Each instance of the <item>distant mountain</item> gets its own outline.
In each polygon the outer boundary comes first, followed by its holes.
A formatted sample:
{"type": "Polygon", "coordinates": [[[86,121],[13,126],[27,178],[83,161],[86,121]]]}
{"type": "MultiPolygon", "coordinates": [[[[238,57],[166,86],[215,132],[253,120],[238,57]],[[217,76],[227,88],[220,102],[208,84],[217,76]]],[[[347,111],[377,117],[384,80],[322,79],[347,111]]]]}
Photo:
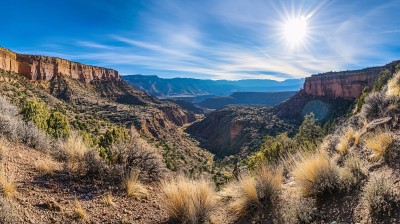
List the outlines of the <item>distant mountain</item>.
{"type": "Polygon", "coordinates": [[[229,96],[224,96],[214,97],[206,99],[198,104],[202,107],[213,109],[219,109],[228,105],[253,105],[272,106],[277,104],[289,98],[294,95],[297,91],[288,91],[286,92],[236,92],[229,96]]]}
{"type": "Polygon", "coordinates": [[[305,79],[291,79],[280,82],[279,81],[259,79],[233,81],[227,80],[207,80],[188,78],[176,78],[168,79],[160,78],[157,76],[131,75],[121,77],[133,87],[141,91],[146,92],[154,96],[161,97],[183,97],[212,95],[217,96],[228,96],[236,92],[272,92],[295,91],[299,90],[303,85],[305,79]]]}

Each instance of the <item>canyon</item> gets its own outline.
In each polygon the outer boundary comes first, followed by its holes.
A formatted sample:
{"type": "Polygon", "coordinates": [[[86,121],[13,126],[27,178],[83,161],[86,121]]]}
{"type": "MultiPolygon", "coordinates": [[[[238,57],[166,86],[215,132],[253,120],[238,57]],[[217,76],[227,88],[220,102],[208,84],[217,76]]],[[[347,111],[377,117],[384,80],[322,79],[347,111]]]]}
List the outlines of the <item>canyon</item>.
{"type": "Polygon", "coordinates": [[[30,80],[36,81],[43,80],[48,81],[58,74],[64,75],[88,83],[94,80],[121,80],[120,76],[116,70],[82,64],[59,58],[53,57],[35,55],[19,54],[0,47],[0,69],[21,74],[30,80]]]}

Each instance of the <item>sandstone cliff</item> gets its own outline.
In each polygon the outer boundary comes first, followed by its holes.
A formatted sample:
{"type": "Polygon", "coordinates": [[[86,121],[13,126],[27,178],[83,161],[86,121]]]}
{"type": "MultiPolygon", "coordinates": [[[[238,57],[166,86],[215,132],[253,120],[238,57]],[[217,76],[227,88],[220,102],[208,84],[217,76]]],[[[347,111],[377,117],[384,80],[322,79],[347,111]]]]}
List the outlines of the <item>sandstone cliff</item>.
{"type": "Polygon", "coordinates": [[[367,68],[366,69],[350,71],[332,72],[317,74],[310,77],[306,78],[304,85],[304,90],[307,94],[318,97],[326,97],[335,99],[340,98],[347,100],[352,100],[358,98],[361,94],[363,89],[367,86],[372,87],[379,73],[384,70],[387,69],[391,70],[393,73],[395,65],[399,63],[399,61],[395,61],[391,63],[384,66],[367,68]]]}
{"type": "Polygon", "coordinates": [[[0,48],[0,69],[17,73],[24,75],[27,78],[31,80],[51,80],[56,74],[64,75],[88,83],[94,80],[119,80],[121,79],[117,71],[100,67],[81,64],[82,63],[73,62],[59,58],[43,56],[18,54],[4,48],[0,48]]]}

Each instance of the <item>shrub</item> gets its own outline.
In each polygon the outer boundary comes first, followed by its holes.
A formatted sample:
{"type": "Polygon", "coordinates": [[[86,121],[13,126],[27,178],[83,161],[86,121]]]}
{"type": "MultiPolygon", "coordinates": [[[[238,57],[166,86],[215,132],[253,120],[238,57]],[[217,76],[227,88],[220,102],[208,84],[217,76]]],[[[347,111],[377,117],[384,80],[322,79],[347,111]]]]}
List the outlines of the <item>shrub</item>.
{"type": "Polygon", "coordinates": [[[131,171],[131,173],[126,177],[125,184],[127,195],[135,198],[139,198],[147,196],[149,193],[148,191],[142,183],[140,183],[139,178],[139,172],[135,171],[131,171]]]}
{"type": "Polygon", "coordinates": [[[364,145],[373,152],[371,159],[376,160],[384,159],[389,157],[388,148],[393,144],[394,140],[394,136],[391,132],[387,131],[378,131],[370,135],[365,137],[364,141],[364,145]]]}
{"type": "Polygon", "coordinates": [[[242,217],[247,215],[254,211],[270,204],[275,203],[281,189],[282,183],[283,182],[282,169],[269,167],[262,165],[256,173],[254,177],[248,174],[242,176],[237,180],[230,183],[221,190],[220,194],[223,199],[228,202],[229,207],[237,217],[242,217]]]}
{"type": "Polygon", "coordinates": [[[281,223],[312,223],[316,213],[317,213],[315,205],[315,200],[311,198],[306,198],[302,197],[302,194],[298,192],[296,188],[288,188],[287,190],[283,191],[282,202],[279,210],[282,221],[281,223]]]}
{"type": "Polygon", "coordinates": [[[30,147],[38,149],[45,150],[49,149],[51,142],[43,131],[39,130],[32,122],[24,122],[18,115],[17,108],[9,103],[4,98],[0,97],[0,109],[3,113],[0,113],[0,134],[2,135],[11,141],[25,144],[30,147]]]}
{"type": "Polygon", "coordinates": [[[396,185],[397,180],[391,172],[386,171],[373,174],[363,190],[362,199],[361,199],[368,211],[371,216],[378,215],[388,215],[393,208],[395,204],[399,202],[399,187],[397,183],[396,185]]]}
{"type": "Polygon", "coordinates": [[[57,111],[51,113],[47,121],[47,132],[52,136],[57,139],[58,138],[66,138],[70,135],[71,131],[69,123],[67,117],[61,113],[57,111]]]}
{"type": "Polygon", "coordinates": [[[113,157],[112,152],[108,149],[115,143],[122,143],[126,142],[129,138],[129,136],[125,128],[122,127],[116,128],[115,127],[110,130],[107,130],[106,133],[99,138],[99,145],[103,150],[100,156],[106,159],[108,159],[111,157],[113,157]]]}
{"type": "Polygon", "coordinates": [[[45,104],[37,100],[30,100],[25,102],[22,106],[20,114],[21,114],[26,121],[31,121],[38,127],[43,130],[47,130],[48,125],[47,121],[50,115],[49,111],[45,104]]]}
{"type": "Polygon", "coordinates": [[[374,91],[381,91],[384,86],[386,85],[393,75],[392,74],[389,70],[385,70],[381,72],[380,72],[377,78],[374,83],[374,88],[373,86],[374,91]]]}
{"type": "Polygon", "coordinates": [[[346,190],[350,190],[355,186],[356,186],[365,178],[366,178],[368,172],[365,165],[365,162],[353,154],[349,154],[346,158],[343,164],[343,166],[340,170],[340,173],[339,177],[340,177],[341,188],[346,190]]]}
{"type": "Polygon", "coordinates": [[[320,151],[313,154],[306,154],[302,153],[294,163],[293,165],[292,172],[294,179],[299,186],[302,191],[305,195],[314,195],[329,192],[334,189],[338,187],[338,182],[339,176],[338,169],[335,163],[331,160],[326,152],[320,151]]]}
{"type": "Polygon", "coordinates": [[[387,91],[386,93],[389,97],[400,96],[400,72],[393,77],[393,78],[389,80],[387,87],[387,91]]]}
{"type": "Polygon", "coordinates": [[[216,205],[215,190],[210,181],[204,179],[196,180],[191,180],[185,177],[180,176],[169,181],[163,182],[161,187],[162,197],[162,206],[163,204],[171,220],[180,223],[203,223],[209,221],[212,212],[216,205]]]}
{"type": "Polygon", "coordinates": [[[361,110],[363,105],[364,105],[366,97],[367,97],[370,91],[368,86],[364,88],[360,97],[356,100],[356,104],[355,113],[359,113],[361,110]]]}
{"type": "Polygon", "coordinates": [[[315,118],[313,113],[309,113],[311,114],[305,116],[303,122],[299,128],[298,132],[295,137],[299,142],[301,145],[305,145],[310,144],[317,145],[322,140],[323,136],[323,130],[320,126],[316,124],[315,118]]]}
{"type": "Polygon", "coordinates": [[[255,170],[259,167],[265,162],[270,163],[276,163],[281,158],[294,151],[297,145],[295,141],[288,137],[287,133],[283,133],[276,136],[275,138],[270,136],[266,136],[262,145],[259,152],[255,153],[250,157],[248,162],[248,166],[251,170],[255,170]]]}
{"type": "Polygon", "coordinates": [[[385,96],[385,95],[380,92],[374,92],[370,94],[369,94],[365,101],[365,103],[362,109],[361,110],[361,114],[368,120],[372,120],[378,118],[383,117],[386,109],[389,105],[389,101],[385,96]]]}

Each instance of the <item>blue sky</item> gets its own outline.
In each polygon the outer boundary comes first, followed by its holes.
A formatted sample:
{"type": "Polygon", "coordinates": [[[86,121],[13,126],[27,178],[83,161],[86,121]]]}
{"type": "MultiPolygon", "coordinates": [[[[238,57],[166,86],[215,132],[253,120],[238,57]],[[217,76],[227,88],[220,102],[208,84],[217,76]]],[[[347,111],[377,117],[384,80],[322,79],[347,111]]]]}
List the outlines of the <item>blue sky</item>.
{"type": "Polygon", "coordinates": [[[393,60],[400,59],[400,1],[359,0],[355,1],[342,0],[328,1],[298,0],[294,1],[242,0],[147,0],[140,1],[118,0],[98,0],[94,1],[76,0],[6,0],[1,3],[2,19],[0,33],[0,45],[20,53],[40,54],[60,57],[79,62],[113,68],[125,74],[157,75],[161,77],[188,77],[212,79],[230,79],[259,78],[280,80],[290,78],[298,78],[321,72],[354,69],[385,64],[393,60]],[[305,36],[294,45],[284,36],[288,21],[297,20],[305,17],[307,22],[305,36]]]}

